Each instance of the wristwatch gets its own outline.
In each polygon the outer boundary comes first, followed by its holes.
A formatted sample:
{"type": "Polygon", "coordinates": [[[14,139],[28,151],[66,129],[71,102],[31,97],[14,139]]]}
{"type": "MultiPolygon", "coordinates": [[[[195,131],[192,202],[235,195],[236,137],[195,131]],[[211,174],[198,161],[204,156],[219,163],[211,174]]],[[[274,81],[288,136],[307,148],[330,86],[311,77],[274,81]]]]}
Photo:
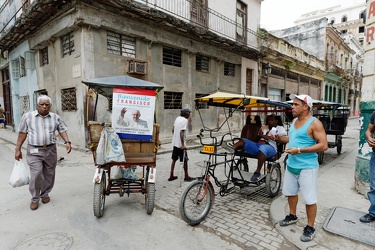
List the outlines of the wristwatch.
{"type": "Polygon", "coordinates": [[[298,151],[296,152],[299,154],[301,154],[300,148],[297,148],[298,151]]]}
{"type": "Polygon", "coordinates": [[[64,144],[71,144],[71,142],[69,141],[65,141],[64,144]]]}

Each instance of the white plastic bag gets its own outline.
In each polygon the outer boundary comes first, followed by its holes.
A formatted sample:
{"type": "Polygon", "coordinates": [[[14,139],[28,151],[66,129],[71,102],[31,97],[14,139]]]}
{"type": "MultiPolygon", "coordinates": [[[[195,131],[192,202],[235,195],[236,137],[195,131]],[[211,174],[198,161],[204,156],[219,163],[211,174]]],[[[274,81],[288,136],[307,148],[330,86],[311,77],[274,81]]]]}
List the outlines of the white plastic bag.
{"type": "Polygon", "coordinates": [[[15,163],[9,182],[9,185],[13,187],[13,188],[18,187],[20,187],[29,184],[29,175],[27,170],[23,162],[19,160],[20,161],[16,160],[15,163]]]}
{"type": "Polygon", "coordinates": [[[108,127],[104,127],[101,133],[101,137],[99,141],[98,146],[96,150],[96,164],[102,165],[106,163],[113,162],[125,162],[125,157],[122,145],[122,143],[119,137],[116,133],[113,128],[108,127]]]}

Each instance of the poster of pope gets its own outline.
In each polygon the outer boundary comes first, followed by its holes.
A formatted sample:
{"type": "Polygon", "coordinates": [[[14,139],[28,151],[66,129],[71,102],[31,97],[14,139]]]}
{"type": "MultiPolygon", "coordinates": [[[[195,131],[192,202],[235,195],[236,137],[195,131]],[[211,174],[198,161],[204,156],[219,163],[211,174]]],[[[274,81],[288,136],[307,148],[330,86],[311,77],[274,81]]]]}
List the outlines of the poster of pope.
{"type": "Polygon", "coordinates": [[[156,98],[156,94],[155,90],[128,88],[114,88],[113,91],[112,126],[121,139],[145,140],[149,141],[152,140],[153,126],[155,108],[156,98]]]}

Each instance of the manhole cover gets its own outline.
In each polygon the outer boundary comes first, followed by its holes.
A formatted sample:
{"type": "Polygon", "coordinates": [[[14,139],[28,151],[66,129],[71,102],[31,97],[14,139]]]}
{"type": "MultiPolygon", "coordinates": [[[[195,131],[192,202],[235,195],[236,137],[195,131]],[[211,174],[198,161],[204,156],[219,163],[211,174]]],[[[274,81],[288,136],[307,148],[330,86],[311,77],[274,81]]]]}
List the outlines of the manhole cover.
{"type": "Polygon", "coordinates": [[[73,244],[73,237],[71,237],[65,233],[59,232],[55,233],[51,233],[38,236],[34,237],[23,242],[15,247],[15,250],[21,250],[25,249],[32,250],[30,249],[47,250],[66,250],[70,249],[73,244]]]}

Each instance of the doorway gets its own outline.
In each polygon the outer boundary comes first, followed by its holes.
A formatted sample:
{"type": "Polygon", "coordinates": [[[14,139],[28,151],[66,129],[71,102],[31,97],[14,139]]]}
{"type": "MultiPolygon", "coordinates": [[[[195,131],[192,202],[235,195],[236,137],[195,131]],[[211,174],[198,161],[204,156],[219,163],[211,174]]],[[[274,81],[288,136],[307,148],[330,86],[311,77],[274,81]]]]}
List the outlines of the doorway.
{"type": "Polygon", "coordinates": [[[6,121],[6,125],[11,125],[13,122],[12,108],[11,91],[11,86],[10,80],[9,67],[5,67],[7,68],[1,70],[2,82],[3,93],[4,103],[5,117],[6,121]]]}

